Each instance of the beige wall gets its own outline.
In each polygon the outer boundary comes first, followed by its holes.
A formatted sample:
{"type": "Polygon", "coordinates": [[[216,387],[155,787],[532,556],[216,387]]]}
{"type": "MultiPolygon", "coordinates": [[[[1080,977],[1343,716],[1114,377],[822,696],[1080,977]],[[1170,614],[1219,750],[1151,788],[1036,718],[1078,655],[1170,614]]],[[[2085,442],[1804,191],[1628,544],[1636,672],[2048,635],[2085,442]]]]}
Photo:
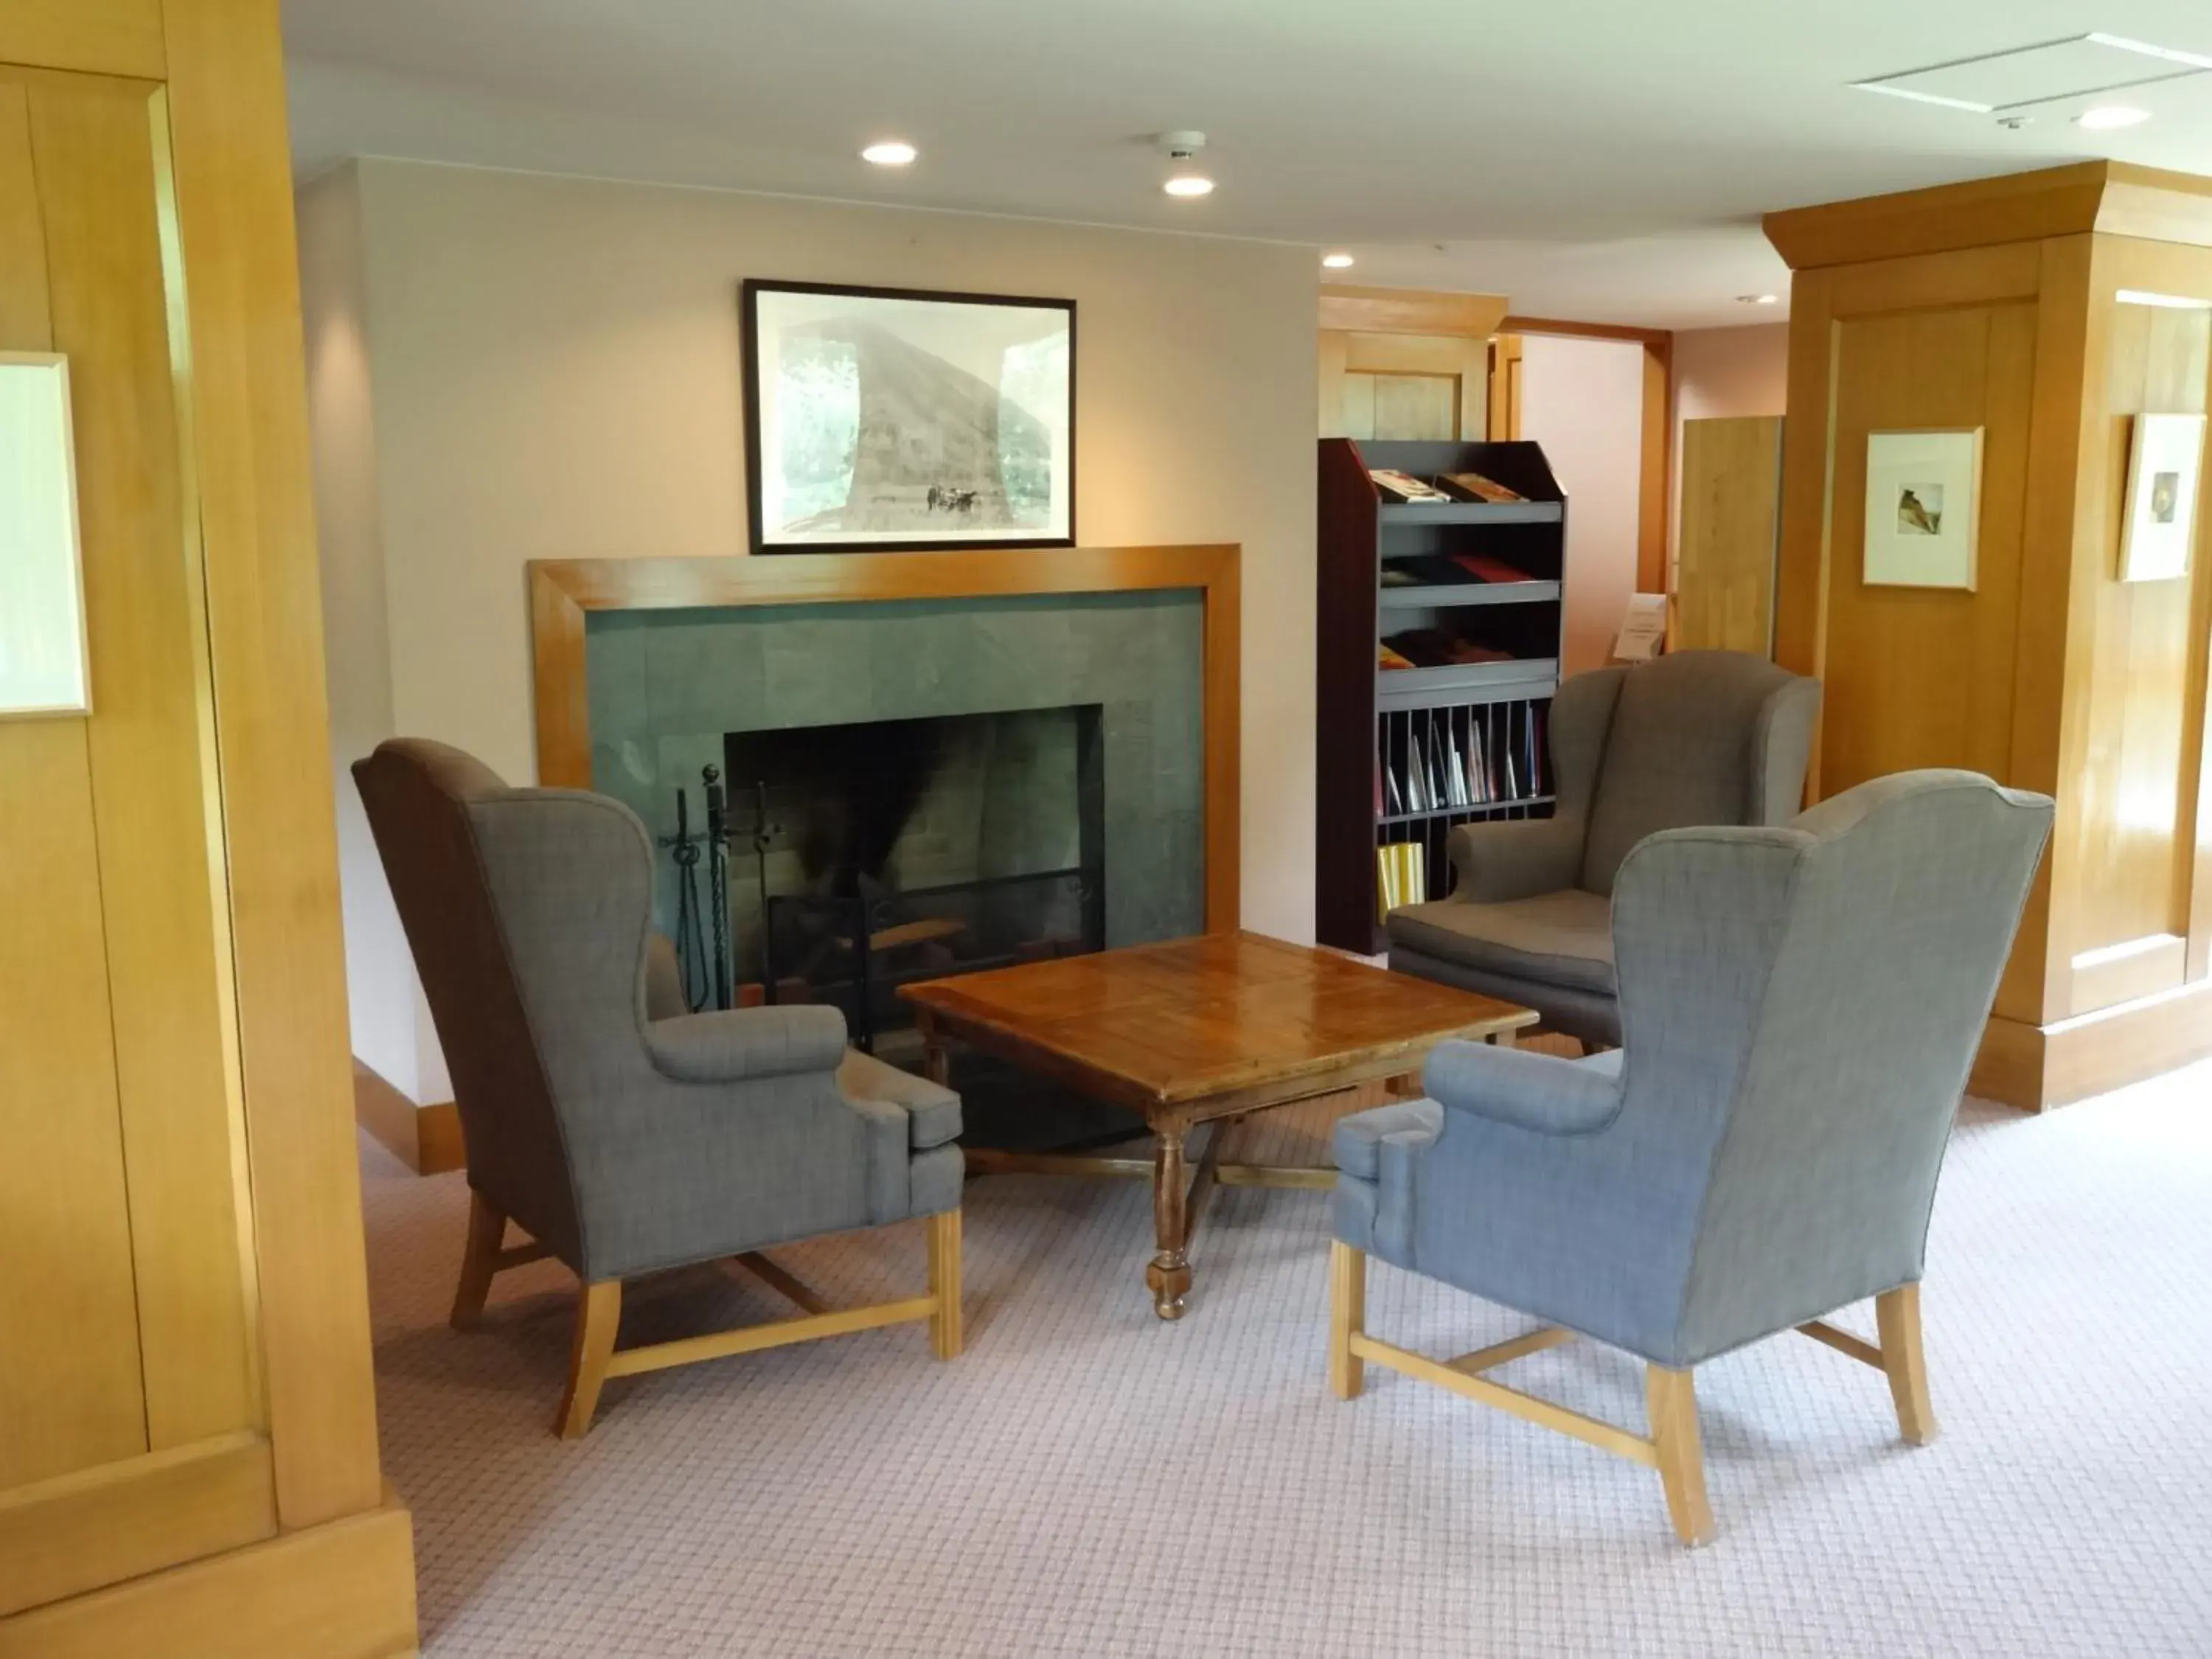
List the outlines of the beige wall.
{"type": "Polygon", "coordinates": [[[1521,437],[1540,443],[1568,501],[1562,672],[1570,674],[1603,665],[1607,659],[1636,585],[1640,505],[1644,349],[1638,342],[1531,335],[1522,337],[1521,437]]]}
{"type": "Polygon", "coordinates": [[[1676,420],[1782,414],[1786,401],[1788,323],[1677,331],[1674,337],[1674,398],[1676,420]]]}
{"type": "MultiPolygon", "coordinates": [[[[339,735],[342,763],[388,730],[436,737],[471,750],[512,779],[533,775],[523,563],[532,557],[726,556],[745,549],[738,286],[748,276],[1074,297],[1079,305],[1078,536],[1088,544],[1233,540],[1244,545],[1243,897],[1246,926],[1304,939],[1312,927],[1315,261],[1304,247],[382,161],[362,161],[304,192],[301,237],[313,309],[343,287],[320,198],[358,191],[359,307],[367,317],[376,489],[365,491],[330,465],[322,504],[326,556],[343,561],[381,539],[382,615],[333,607],[333,637],[358,626],[365,637],[333,651],[333,699],[355,714],[339,735]]],[[[372,928],[358,944],[349,927],[358,1031],[379,1030],[419,994],[395,977],[372,928]]],[[[380,876],[358,844],[345,862],[350,915],[373,913],[380,876]]],[[[392,1079],[423,1101],[446,1088],[434,1044],[422,1026],[416,1077],[392,1079]]],[[[319,421],[343,399],[319,378],[313,390],[319,421]]]]}
{"type": "Polygon", "coordinates": [[[416,1007],[406,941],[378,866],[367,820],[345,768],[393,730],[390,648],[368,352],[359,179],[350,167],[328,175],[299,196],[298,208],[313,462],[318,508],[324,618],[352,1037],[356,1054],[403,1091],[416,1087],[422,1017],[416,1007]]]}

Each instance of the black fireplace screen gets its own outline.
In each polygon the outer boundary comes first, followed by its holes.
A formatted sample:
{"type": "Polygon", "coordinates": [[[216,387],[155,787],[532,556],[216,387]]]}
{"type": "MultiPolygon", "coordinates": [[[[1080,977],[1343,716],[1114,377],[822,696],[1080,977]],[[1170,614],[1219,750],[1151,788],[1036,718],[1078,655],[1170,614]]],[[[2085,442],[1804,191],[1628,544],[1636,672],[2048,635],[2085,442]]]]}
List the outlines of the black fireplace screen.
{"type": "Polygon", "coordinates": [[[908,1023],[896,989],[907,981],[1102,949],[1104,942],[1103,789],[1098,706],[1079,706],[727,734],[729,945],[736,982],[758,984],[764,1000],[830,1002],[841,1007],[857,1041],[872,1048],[877,1035],[908,1023]]]}

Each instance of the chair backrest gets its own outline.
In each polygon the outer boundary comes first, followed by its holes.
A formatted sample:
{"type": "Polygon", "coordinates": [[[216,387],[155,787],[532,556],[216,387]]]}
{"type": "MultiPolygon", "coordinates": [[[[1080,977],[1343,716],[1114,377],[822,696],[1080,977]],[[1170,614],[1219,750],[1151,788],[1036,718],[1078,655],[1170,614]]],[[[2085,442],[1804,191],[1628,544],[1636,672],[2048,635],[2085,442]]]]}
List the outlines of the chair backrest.
{"type": "Polygon", "coordinates": [[[577,1119],[593,1091],[596,1073],[619,1073],[644,1065],[641,1026],[650,907],[651,847],[644,827],[619,803],[578,791],[514,789],[466,753],[424,739],[392,739],[352,768],[453,1078],[471,1183],[564,1260],[577,1261],[581,1245],[571,1143],[592,1127],[577,1119]]]}
{"type": "Polygon", "coordinates": [[[1681,1232],[1686,1252],[1680,1350],[1705,1356],[1917,1278],[1941,1158],[2052,820],[2051,802],[1963,771],[1917,771],[1874,780],[1820,805],[1784,828],[1684,829],[1647,839],[1623,862],[1613,900],[1613,924],[1623,1025],[1624,1127],[1636,1141],[1638,1163],[1695,1214],[1681,1232]]]}
{"type": "Polygon", "coordinates": [[[1735,652],[1690,650],[1619,672],[1620,682],[1589,806],[1579,886],[1594,893],[1610,894],[1622,859],[1644,836],[1666,830],[1700,824],[1770,824],[1787,822],[1800,808],[1820,690],[1819,683],[1792,673],[1764,659],[1735,652]]]}

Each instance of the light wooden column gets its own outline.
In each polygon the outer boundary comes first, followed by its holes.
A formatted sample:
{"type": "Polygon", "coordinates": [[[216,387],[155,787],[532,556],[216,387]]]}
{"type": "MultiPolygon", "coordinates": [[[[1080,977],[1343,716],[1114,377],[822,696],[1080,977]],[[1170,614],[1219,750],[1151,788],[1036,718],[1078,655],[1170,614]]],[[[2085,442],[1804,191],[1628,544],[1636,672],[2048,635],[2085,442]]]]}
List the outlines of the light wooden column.
{"type": "Polygon", "coordinates": [[[1781,416],[1743,416],[1686,421],[1682,424],[1679,565],[1673,587],[1674,607],[1670,646],[1674,649],[1727,649],[1768,657],[1772,652],[1774,585],[1780,506],[1781,416]]]}
{"type": "Polygon", "coordinates": [[[2212,1050],[2212,838],[2206,836],[2205,647],[2212,623],[2207,510],[2200,504],[2191,574],[2156,584],[2118,580],[2130,421],[2142,412],[2203,413],[2212,386],[2212,179],[2101,161],[1769,216],[1766,232],[1795,270],[1776,615],[1777,659],[1824,679],[1826,695],[1813,776],[1815,799],[1910,766],[1966,766],[2057,799],[2055,830],[1984,1042],[1975,1090],[2029,1108],[2081,1098],[2212,1050]],[[1978,584],[1973,592],[1869,586],[1860,579],[1867,434],[1929,427],[1980,427],[1984,434],[1978,584]]]}
{"type": "Polygon", "coordinates": [[[76,0],[0,6],[0,349],[61,352],[69,361],[93,696],[90,715],[0,721],[0,1658],[146,1652],[190,1659],[301,1653],[380,1659],[415,1646],[410,1528],[379,1468],[347,1047],[283,75],[276,0],[76,0]]]}

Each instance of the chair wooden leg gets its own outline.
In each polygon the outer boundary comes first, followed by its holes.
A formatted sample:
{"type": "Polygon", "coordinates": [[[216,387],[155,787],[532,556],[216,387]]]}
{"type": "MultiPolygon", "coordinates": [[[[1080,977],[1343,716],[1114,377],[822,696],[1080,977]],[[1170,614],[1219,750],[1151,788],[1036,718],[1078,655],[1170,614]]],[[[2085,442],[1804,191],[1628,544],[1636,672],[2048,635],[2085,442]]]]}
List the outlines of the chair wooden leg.
{"type": "Polygon", "coordinates": [[[957,1207],[927,1219],[927,1238],[928,1288],[935,1306],[929,1318],[933,1352],[937,1359],[946,1360],[957,1357],[963,1351],[964,1339],[962,1295],[962,1211],[957,1207]]]}
{"type": "Polygon", "coordinates": [[[1364,1361],[1351,1348],[1352,1337],[1364,1333],[1366,1254],[1340,1241],[1332,1241],[1330,1262],[1331,1312],[1328,1357],[1329,1385],[1338,1399],[1349,1400],[1358,1397],[1364,1387],[1364,1361]]]}
{"type": "Polygon", "coordinates": [[[1903,1437],[1912,1444],[1924,1445],[1936,1439],[1939,1428],[1931,1409],[1922,1335],[1919,1285],[1914,1282],[1881,1295],[1876,1301],[1877,1326],[1881,1355],[1903,1437]]]}
{"type": "Polygon", "coordinates": [[[1706,1492],[1701,1440],[1698,1429],[1692,1370],[1675,1370],[1652,1364],[1647,1369],[1647,1405],[1650,1433],[1671,1520],[1677,1535],[1684,1544],[1694,1547],[1711,1541],[1715,1530],[1706,1492]]]}
{"type": "Polygon", "coordinates": [[[471,1189],[471,1206],[465,1253],[449,1322],[454,1330],[468,1330],[479,1322],[493,1278],[498,1269],[507,1218],[482,1193],[471,1189]]]}
{"type": "Polygon", "coordinates": [[[568,1384],[556,1421],[556,1431],[563,1439],[580,1439],[591,1426],[614,1350],[619,1322],[622,1295],[619,1279],[586,1283],[580,1289],[568,1384]]]}

